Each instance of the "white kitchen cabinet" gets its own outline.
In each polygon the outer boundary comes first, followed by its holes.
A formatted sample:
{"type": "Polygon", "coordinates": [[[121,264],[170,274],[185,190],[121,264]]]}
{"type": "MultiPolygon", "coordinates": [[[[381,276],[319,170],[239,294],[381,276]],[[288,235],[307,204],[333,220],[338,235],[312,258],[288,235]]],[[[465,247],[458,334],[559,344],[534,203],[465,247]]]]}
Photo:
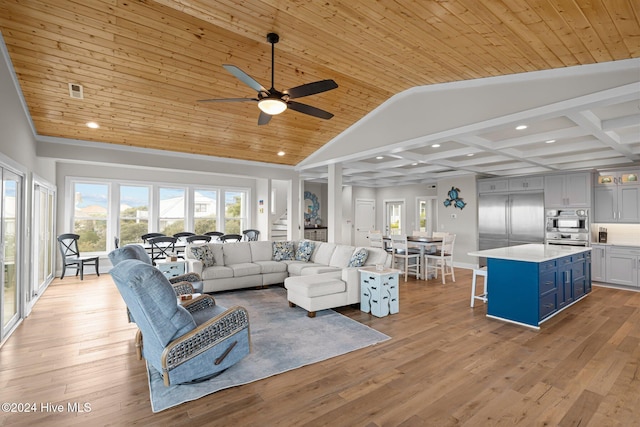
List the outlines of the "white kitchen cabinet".
{"type": "Polygon", "coordinates": [[[544,190],[544,177],[540,176],[531,176],[529,177],[524,177],[512,178],[508,180],[508,185],[509,191],[521,191],[544,190]]]}
{"type": "Polygon", "coordinates": [[[616,284],[635,287],[640,287],[638,271],[640,260],[640,248],[636,247],[614,246],[610,246],[606,252],[606,282],[616,284]]]}
{"type": "Polygon", "coordinates": [[[605,245],[592,244],[592,269],[591,273],[592,279],[594,281],[606,282],[606,258],[607,246],[605,245]]]}
{"type": "Polygon", "coordinates": [[[505,192],[509,191],[509,180],[505,179],[483,179],[478,181],[478,193],[486,193],[505,192]]]}
{"type": "Polygon", "coordinates": [[[594,194],[594,222],[611,223],[640,223],[640,182],[638,182],[638,171],[630,171],[626,172],[599,172],[596,176],[594,194]]]}
{"type": "Polygon", "coordinates": [[[583,207],[588,208],[591,204],[591,175],[588,173],[577,173],[553,175],[544,176],[544,191],[545,207],[551,208],[574,207],[583,207]]]}

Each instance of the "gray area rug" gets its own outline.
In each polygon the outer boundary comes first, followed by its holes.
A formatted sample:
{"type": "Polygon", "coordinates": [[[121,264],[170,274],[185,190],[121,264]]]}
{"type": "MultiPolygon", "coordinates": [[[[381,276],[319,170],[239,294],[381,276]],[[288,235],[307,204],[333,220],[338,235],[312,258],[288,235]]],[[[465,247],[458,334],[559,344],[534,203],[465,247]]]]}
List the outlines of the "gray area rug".
{"type": "Polygon", "coordinates": [[[244,359],[217,377],[200,383],[165,387],[160,374],[151,366],[147,365],[152,408],[153,412],[159,412],[180,404],[197,399],[220,390],[245,384],[337,356],[390,339],[387,335],[381,333],[332,310],[323,310],[318,312],[315,318],[308,318],[306,311],[298,307],[289,308],[286,298],[286,289],[273,287],[267,289],[226,292],[214,295],[217,303],[227,308],[237,305],[245,307],[249,312],[252,352],[244,359]]]}

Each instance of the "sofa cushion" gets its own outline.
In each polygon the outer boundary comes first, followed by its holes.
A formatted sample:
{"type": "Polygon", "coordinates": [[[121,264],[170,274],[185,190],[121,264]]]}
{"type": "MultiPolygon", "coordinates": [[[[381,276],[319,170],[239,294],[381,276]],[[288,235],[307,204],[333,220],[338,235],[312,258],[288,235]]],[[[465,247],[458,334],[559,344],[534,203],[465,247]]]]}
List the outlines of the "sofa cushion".
{"type": "Polygon", "coordinates": [[[251,262],[264,261],[272,261],[272,242],[268,241],[252,241],[249,242],[251,253],[251,262]]]}
{"type": "Polygon", "coordinates": [[[315,263],[326,265],[329,265],[332,256],[336,248],[336,244],[332,243],[322,242],[317,245],[316,244],[317,248],[312,255],[310,260],[315,263]]]}
{"type": "Polygon", "coordinates": [[[307,262],[309,261],[314,250],[315,246],[315,242],[307,240],[303,240],[298,243],[295,256],[295,260],[307,262]]]}
{"type": "Polygon", "coordinates": [[[304,276],[314,275],[332,272],[340,272],[342,269],[338,267],[325,266],[321,265],[315,265],[308,267],[301,270],[301,275],[304,276]]]}
{"type": "Polygon", "coordinates": [[[291,260],[295,259],[294,258],[294,247],[293,242],[287,241],[273,241],[273,261],[291,260]]]}
{"type": "Polygon", "coordinates": [[[283,262],[274,261],[268,260],[270,261],[254,261],[254,265],[255,264],[260,266],[260,270],[262,274],[277,273],[282,273],[287,271],[287,264],[283,262]]]}
{"type": "Polygon", "coordinates": [[[354,251],[356,247],[344,245],[337,245],[328,264],[329,266],[343,268],[348,266],[349,262],[354,251]]]}
{"type": "Polygon", "coordinates": [[[348,267],[360,267],[364,265],[368,256],[368,251],[364,248],[360,248],[356,250],[355,250],[352,255],[349,262],[348,267]]]}
{"type": "Polygon", "coordinates": [[[232,269],[226,266],[216,266],[210,267],[202,270],[201,276],[203,280],[219,279],[228,278],[232,278],[234,273],[232,269]]]}
{"type": "Polygon", "coordinates": [[[191,253],[193,254],[194,258],[202,262],[203,268],[211,267],[215,265],[215,259],[212,251],[209,245],[202,245],[200,246],[194,246],[190,247],[191,253]]]}
{"type": "Polygon", "coordinates": [[[221,245],[223,250],[224,258],[224,265],[228,266],[231,265],[246,263],[251,263],[251,249],[250,245],[245,242],[229,242],[221,245]]]}
{"type": "Polygon", "coordinates": [[[367,258],[364,265],[371,266],[380,264],[384,265],[389,255],[384,249],[378,248],[367,248],[368,254],[367,258]]]}
{"type": "Polygon", "coordinates": [[[289,292],[293,292],[309,298],[345,292],[346,288],[346,284],[341,280],[330,275],[326,275],[318,275],[306,277],[299,277],[287,278],[285,281],[285,287],[289,292]]]}
{"type": "Polygon", "coordinates": [[[241,277],[246,276],[257,275],[261,273],[261,267],[254,263],[240,263],[236,264],[226,265],[233,270],[233,277],[241,277]]]}
{"type": "Polygon", "coordinates": [[[287,262],[288,266],[288,270],[289,274],[294,276],[298,276],[302,274],[302,270],[311,267],[321,267],[326,265],[316,263],[308,262],[296,261],[291,262],[287,262]]]}

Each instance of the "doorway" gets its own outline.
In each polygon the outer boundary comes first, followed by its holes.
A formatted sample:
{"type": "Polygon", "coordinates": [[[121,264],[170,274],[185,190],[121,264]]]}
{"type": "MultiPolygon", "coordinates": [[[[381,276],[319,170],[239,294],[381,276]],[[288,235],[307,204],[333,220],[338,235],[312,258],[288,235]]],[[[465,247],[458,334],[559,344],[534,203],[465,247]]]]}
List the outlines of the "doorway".
{"type": "Polygon", "coordinates": [[[385,211],[384,234],[389,235],[395,235],[406,234],[405,225],[404,200],[396,200],[392,201],[386,200],[384,203],[385,207],[385,211]]]}
{"type": "Polygon", "coordinates": [[[22,271],[20,262],[22,258],[20,255],[22,232],[21,220],[22,216],[22,177],[11,171],[0,166],[0,173],[2,177],[2,197],[0,201],[0,250],[3,254],[0,258],[0,281],[2,285],[0,292],[0,317],[2,324],[0,331],[0,341],[4,340],[18,323],[22,312],[21,302],[23,293],[21,275],[22,271]]]}
{"type": "Polygon", "coordinates": [[[437,197],[433,196],[425,196],[423,197],[418,197],[416,201],[417,211],[417,219],[416,224],[418,224],[417,231],[425,232],[430,235],[437,230],[437,197]]]}

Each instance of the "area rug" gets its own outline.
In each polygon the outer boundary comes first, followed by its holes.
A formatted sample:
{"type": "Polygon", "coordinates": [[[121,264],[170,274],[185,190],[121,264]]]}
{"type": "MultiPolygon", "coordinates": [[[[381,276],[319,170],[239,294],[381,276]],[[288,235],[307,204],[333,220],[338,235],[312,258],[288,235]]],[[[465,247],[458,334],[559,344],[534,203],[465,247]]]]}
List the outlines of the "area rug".
{"type": "Polygon", "coordinates": [[[265,289],[237,291],[215,294],[216,301],[220,306],[229,307],[236,305],[244,306],[249,312],[252,353],[217,377],[200,383],[165,387],[160,373],[147,364],[152,411],[159,412],[186,402],[195,400],[224,389],[249,383],[304,366],[315,363],[390,339],[390,337],[353,320],[332,310],[318,311],[315,318],[309,318],[306,311],[298,307],[289,308],[286,298],[286,290],[277,286],[265,289]]]}

